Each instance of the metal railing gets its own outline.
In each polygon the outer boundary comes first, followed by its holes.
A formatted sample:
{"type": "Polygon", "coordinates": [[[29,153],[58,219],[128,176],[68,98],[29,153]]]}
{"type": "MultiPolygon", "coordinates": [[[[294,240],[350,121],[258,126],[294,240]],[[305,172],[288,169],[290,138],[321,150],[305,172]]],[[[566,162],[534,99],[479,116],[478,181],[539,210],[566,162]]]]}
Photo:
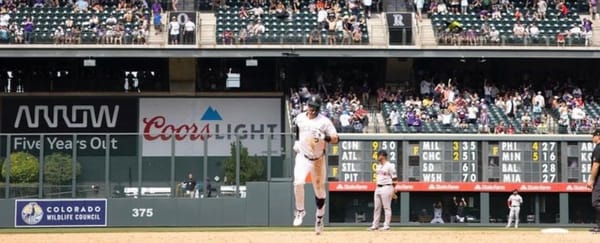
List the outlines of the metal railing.
{"type": "Polygon", "coordinates": [[[194,196],[201,192],[208,195],[206,179],[210,180],[212,196],[245,196],[245,181],[269,181],[273,178],[289,178],[292,172],[288,170],[292,155],[287,152],[292,150],[290,145],[286,144],[286,137],[292,135],[283,133],[194,134],[178,133],[172,134],[138,134],[128,133],[94,134],[0,134],[0,157],[9,159],[2,159],[2,183],[0,183],[0,197],[9,198],[34,198],[139,197],[167,197],[194,196]],[[183,187],[190,172],[199,185],[189,190],[183,187]],[[252,168],[251,172],[247,171],[239,172],[244,168],[252,168]]]}

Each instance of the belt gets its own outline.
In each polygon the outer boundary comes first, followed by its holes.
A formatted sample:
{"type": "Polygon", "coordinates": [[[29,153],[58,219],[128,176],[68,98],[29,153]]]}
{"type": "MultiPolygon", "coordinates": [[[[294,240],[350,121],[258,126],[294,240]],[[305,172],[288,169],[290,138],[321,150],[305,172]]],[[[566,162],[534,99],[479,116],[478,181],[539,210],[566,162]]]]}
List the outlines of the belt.
{"type": "Polygon", "coordinates": [[[311,161],[315,161],[320,159],[322,157],[312,158],[311,158],[306,155],[304,155],[305,158],[311,161]]]}
{"type": "Polygon", "coordinates": [[[393,184],[378,184],[377,187],[391,186],[393,184]]]}
{"type": "Polygon", "coordinates": [[[517,206],[510,206],[513,207],[520,207],[520,205],[515,205],[517,206]]]}

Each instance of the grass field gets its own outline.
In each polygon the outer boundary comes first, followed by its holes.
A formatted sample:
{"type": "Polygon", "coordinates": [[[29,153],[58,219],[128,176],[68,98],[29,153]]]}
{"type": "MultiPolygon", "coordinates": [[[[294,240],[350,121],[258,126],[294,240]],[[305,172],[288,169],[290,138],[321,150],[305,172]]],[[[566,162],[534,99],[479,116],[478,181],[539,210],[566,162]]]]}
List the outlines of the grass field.
{"type": "Polygon", "coordinates": [[[507,243],[512,242],[525,243],[544,242],[542,243],[557,242],[563,243],[570,242],[591,242],[597,240],[600,236],[589,233],[586,228],[569,228],[569,233],[563,234],[545,234],[540,232],[541,228],[530,227],[515,229],[507,229],[499,227],[396,227],[387,232],[368,232],[365,227],[327,227],[322,235],[316,236],[311,227],[292,228],[288,227],[253,227],[231,228],[203,227],[179,227],[175,228],[163,227],[145,227],[140,228],[60,228],[28,229],[0,229],[0,242],[45,242],[141,242],[145,243],[162,242],[232,242],[283,243],[290,242],[294,243],[313,242],[340,242],[344,243],[359,242],[387,243],[402,242],[440,242],[444,243],[455,242],[498,242],[507,243]]]}

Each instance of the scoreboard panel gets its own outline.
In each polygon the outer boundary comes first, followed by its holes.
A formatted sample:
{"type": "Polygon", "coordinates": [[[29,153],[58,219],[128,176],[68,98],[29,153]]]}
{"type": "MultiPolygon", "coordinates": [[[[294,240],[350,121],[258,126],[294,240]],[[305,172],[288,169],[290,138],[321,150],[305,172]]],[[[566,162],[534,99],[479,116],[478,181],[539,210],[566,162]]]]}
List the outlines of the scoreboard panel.
{"type": "Polygon", "coordinates": [[[348,140],[344,141],[340,141],[338,145],[338,175],[337,180],[344,182],[354,182],[375,181],[375,170],[377,163],[377,152],[380,150],[384,150],[388,152],[388,161],[395,164],[400,180],[401,170],[401,166],[397,166],[398,159],[401,155],[401,143],[393,140],[381,141],[377,140],[363,141],[353,141],[348,140]]]}
{"type": "Polygon", "coordinates": [[[583,192],[588,190],[583,183],[589,178],[591,164],[591,156],[594,146],[591,142],[587,142],[582,138],[564,138],[532,137],[532,140],[526,140],[521,137],[504,136],[500,138],[495,137],[486,139],[485,135],[480,139],[470,139],[459,136],[455,139],[446,137],[437,141],[434,134],[425,139],[395,140],[391,139],[369,140],[353,139],[343,140],[336,146],[330,146],[329,155],[329,180],[334,191],[374,190],[375,169],[377,162],[377,151],[381,149],[388,151],[390,161],[396,165],[399,179],[402,183],[397,186],[397,190],[421,191],[508,191],[514,188],[525,191],[556,192],[583,192]]]}
{"type": "Polygon", "coordinates": [[[518,141],[501,141],[499,142],[489,142],[489,156],[488,158],[490,170],[490,175],[489,180],[494,181],[515,183],[524,182],[537,182],[550,183],[560,181],[560,163],[558,163],[559,155],[559,142],[539,141],[524,142],[518,141]]]}
{"type": "Polygon", "coordinates": [[[434,182],[476,182],[481,180],[480,143],[476,141],[420,141],[417,143],[414,142],[410,143],[411,156],[409,158],[409,167],[411,170],[411,177],[413,181],[434,182]],[[419,167],[418,172],[416,167],[417,163],[419,167]]]}
{"type": "Polygon", "coordinates": [[[569,142],[567,145],[567,154],[568,178],[569,182],[587,182],[590,174],[591,168],[591,156],[595,145],[591,142],[569,142]]]}

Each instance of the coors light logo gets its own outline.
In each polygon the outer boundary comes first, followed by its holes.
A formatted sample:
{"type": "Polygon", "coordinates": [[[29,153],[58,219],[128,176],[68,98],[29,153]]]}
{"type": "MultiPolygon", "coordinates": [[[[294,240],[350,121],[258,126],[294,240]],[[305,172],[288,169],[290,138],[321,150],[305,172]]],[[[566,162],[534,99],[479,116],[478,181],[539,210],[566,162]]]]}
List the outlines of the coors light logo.
{"type": "Polygon", "coordinates": [[[281,132],[281,99],[275,98],[248,98],[244,99],[222,98],[142,98],[140,102],[139,125],[139,132],[143,134],[143,144],[142,148],[144,156],[203,156],[207,154],[211,156],[230,156],[232,143],[239,139],[250,155],[269,155],[277,156],[281,154],[281,136],[276,134],[281,132]]]}
{"type": "Polygon", "coordinates": [[[223,120],[218,111],[209,106],[202,116],[199,123],[181,124],[170,124],[165,116],[142,117],[142,121],[144,125],[143,131],[145,140],[152,141],[157,140],[161,140],[165,141],[169,140],[174,136],[177,141],[189,140],[194,141],[203,141],[211,137],[218,139],[230,139],[234,138],[235,134],[242,134],[239,139],[265,139],[264,133],[271,134],[276,132],[277,124],[251,124],[211,123],[211,121],[218,122],[223,120]],[[251,134],[253,133],[261,134],[259,135],[251,134]],[[245,134],[251,133],[250,135],[245,134]]]}

